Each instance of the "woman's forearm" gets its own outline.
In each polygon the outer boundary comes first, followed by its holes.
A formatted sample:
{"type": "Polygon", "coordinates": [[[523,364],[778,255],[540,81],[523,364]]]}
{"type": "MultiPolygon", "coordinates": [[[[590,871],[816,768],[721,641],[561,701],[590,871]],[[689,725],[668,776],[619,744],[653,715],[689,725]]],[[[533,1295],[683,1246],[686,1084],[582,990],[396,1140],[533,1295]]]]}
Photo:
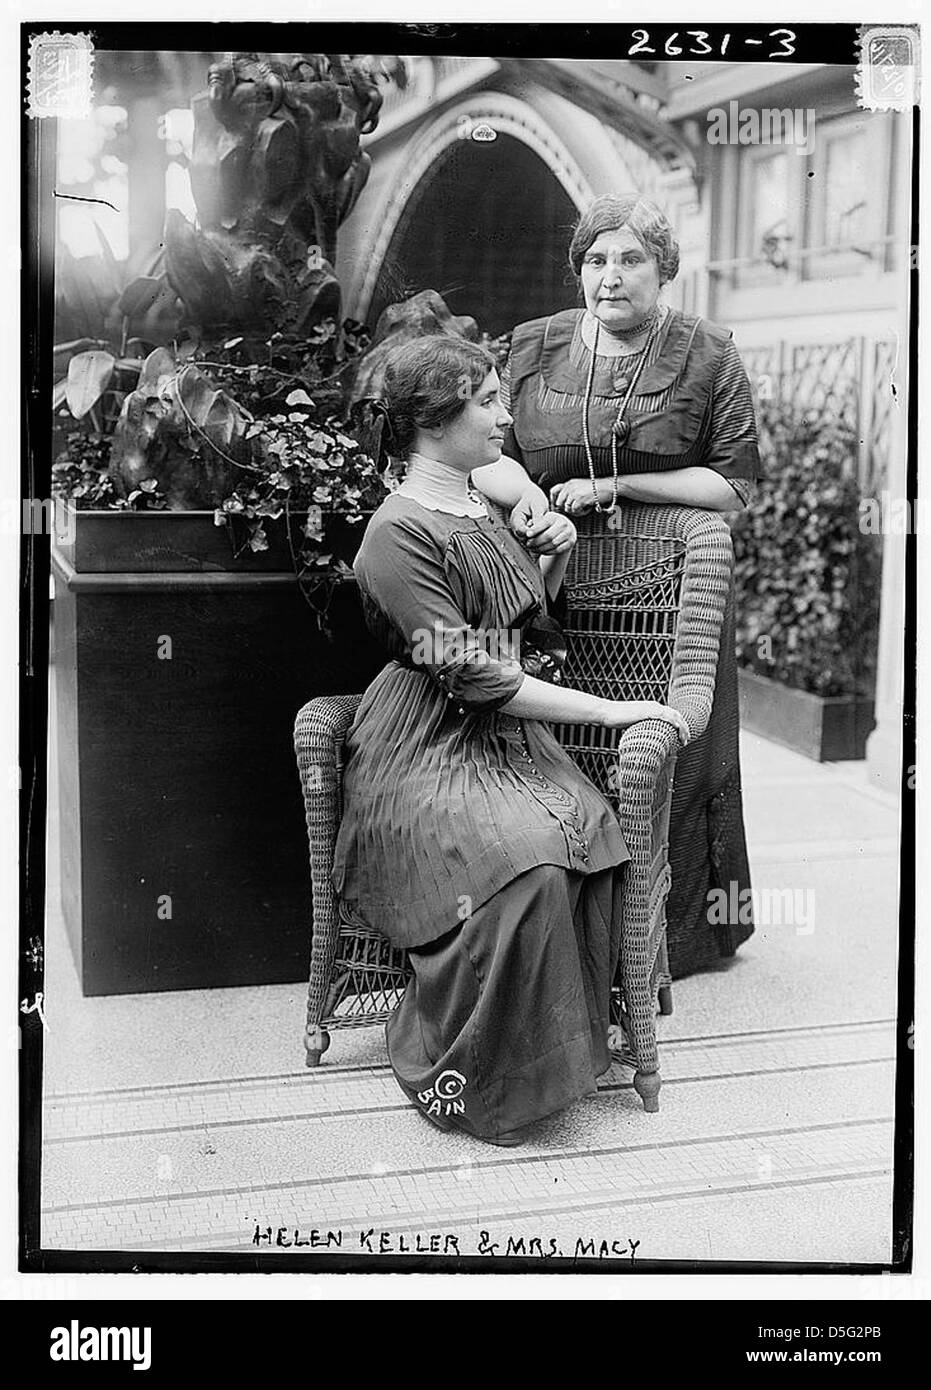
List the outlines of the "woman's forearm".
{"type": "Polygon", "coordinates": [[[522,497],[536,488],[545,504],[547,499],[544,493],[531,480],[521,464],[508,456],[502,455],[498,461],[473,470],[471,476],[473,486],[493,502],[505,508],[513,508],[522,497]]]}
{"type": "MultiPolygon", "coordinates": [[[[742,509],[745,503],[725,477],[711,467],[692,466],[663,472],[621,476],[618,481],[618,494],[621,499],[639,502],[693,506],[719,511],[732,511],[742,509]]],[[[599,479],[604,494],[603,502],[610,502],[612,479],[599,479]]]]}
{"type": "Polygon", "coordinates": [[[501,712],[519,717],[566,723],[580,722],[596,724],[603,724],[606,701],[599,697],[576,690],[561,687],[525,674],[522,684],[509,702],[499,708],[501,712]]]}
{"type": "Polygon", "coordinates": [[[691,734],[686,716],[674,708],[652,701],[614,701],[572,689],[562,688],[525,674],[521,685],[509,701],[500,707],[500,711],[520,718],[561,723],[585,723],[622,730],[643,720],[658,720],[672,725],[677,731],[680,742],[686,744],[691,734]]]}

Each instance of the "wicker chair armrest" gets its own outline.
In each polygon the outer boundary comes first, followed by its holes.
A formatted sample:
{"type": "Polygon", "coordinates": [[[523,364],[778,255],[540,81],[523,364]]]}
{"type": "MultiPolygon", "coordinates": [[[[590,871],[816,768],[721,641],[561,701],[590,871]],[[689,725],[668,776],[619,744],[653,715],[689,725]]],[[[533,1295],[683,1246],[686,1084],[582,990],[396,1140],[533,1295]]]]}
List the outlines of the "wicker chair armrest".
{"type": "Polygon", "coordinates": [[[622,891],[621,982],[629,1020],[632,1055],[639,1070],[653,1073],[658,1065],[655,1030],[655,962],[663,942],[657,924],[664,920],[656,911],[657,902],[662,904],[669,885],[668,852],[668,829],[675,761],[680,739],[673,725],[661,720],[643,720],[625,730],[618,744],[619,820],[630,855],[622,891]]]}
{"type": "Polygon", "coordinates": [[[316,1009],[318,1019],[322,1011],[329,985],[339,928],[338,900],[331,879],[334,852],[341,807],[341,753],[343,741],[352,723],[362,695],[318,697],[308,702],[297,715],[294,731],[294,745],[304,799],[310,858],[313,920],[310,968],[309,1015],[316,1009]]]}
{"type": "Polygon", "coordinates": [[[626,803],[624,796],[624,791],[639,791],[652,785],[670,755],[675,752],[679,744],[678,734],[672,725],[661,719],[647,719],[632,725],[623,731],[618,744],[619,771],[618,780],[622,811],[626,803]]]}
{"type": "Polygon", "coordinates": [[[693,740],[705,731],[711,716],[722,629],[733,567],[733,547],[729,527],[719,514],[699,509],[686,509],[680,515],[680,523],[688,542],[686,565],[681,587],[679,623],[668,699],[668,703],[685,714],[693,740]]]}
{"type": "MultiPolygon", "coordinates": [[[[649,719],[637,722],[624,730],[619,740],[617,749],[620,762],[618,786],[623,790],[625,784],[622,778],[656,778],[670,754],[680,747],[679,737],[675,727],[663,720],[649,719]]],[[[685,716],[691,741],[705,732],[710,714],[710,702],[706,702],[704,690],[699,692],[698,698],[693,698],[690,692],[679,690],[669,704],[685,716]]],[[[711,695],[713,700],[714,687],[712,682],[711,695]]]]}

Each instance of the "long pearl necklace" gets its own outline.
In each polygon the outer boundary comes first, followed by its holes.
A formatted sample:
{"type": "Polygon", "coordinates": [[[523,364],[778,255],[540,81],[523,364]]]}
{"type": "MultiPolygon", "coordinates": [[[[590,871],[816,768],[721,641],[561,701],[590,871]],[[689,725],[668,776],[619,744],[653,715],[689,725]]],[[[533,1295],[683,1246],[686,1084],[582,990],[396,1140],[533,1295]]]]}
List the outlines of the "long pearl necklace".
{"type": "Polygon", "coordinates": [[[595,511],[609,516],[617,509],[619,472],[617,451],[619,438],[626,440],[630,432],[630,423],[623,418],[646,361],[656,333],[658,314],[650,321],[648,335],[627,385],[626,392],[621,402],[611,431],[612,503],[606,507],[601,505],[598,498],[593,455],[588,422],[600,328],[600,323],[596,318],[594,342],[592,347],[582,411],[582,431],[585,454],[592,486],[595,511]]]}

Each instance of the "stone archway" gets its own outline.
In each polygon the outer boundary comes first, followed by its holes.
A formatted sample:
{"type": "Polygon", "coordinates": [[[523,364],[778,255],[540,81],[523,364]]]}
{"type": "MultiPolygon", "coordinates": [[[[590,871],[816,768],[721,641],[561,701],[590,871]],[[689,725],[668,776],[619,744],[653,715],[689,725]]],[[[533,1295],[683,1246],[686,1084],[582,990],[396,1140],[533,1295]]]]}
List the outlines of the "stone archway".
{"type": "MultiPolygon", "coordinates": [[[[556,132],[557,123],[542,116],[526,101],[503,92],[477,91],[428,120],[413,141],[388,159],[382,193],[377,205],[367,204],[354,230],[351,218],[345,230],[347,311],[355,318],[374,323],[383,304],[403,298],[412,276],[404,277],[400,258],[407,255],[422,232],[419,221],[414,235],[414,218],[418,206],[429,213],[432,199],[449,187],[457,168],[468,166],[470,175],[478,175],[482,152],[497,169],[495,202],[514,185],[499,156],[505,148],[516,155],[518,145],[537,158],[528,165],[534,180],[565,227],[595,192],[580,163],[556,132]],[[492,142],[472,141],[470,130],[487,123],[498,137],[492,142]]],[[[448,243],[450,274],[435,260],[415,262],[413,271],[441,273],[444,284],[457,285],[452,268],[457,237],[450,227],[445,202],[441,233],[448,243]]],[[[478,317],[486,307],[476,302],[463,310],[478,317]]],[[[376,152],[372,183],[378,186],[380,155],[376,152]]],[[[559,285],[563,303],[572,287],[559,285]]],[[[476,179],[488,191],[491,181],[476,179]]],[[[515,322],[528,316],[521,308],[515,322]]],[[[499,323],[501,314],[491,315],[499,323]]]]}
{"type": "Polygon", "coordinates": [[[566,247],[578,209],[543,158],[513,135],[499,134],[493,142],[480,143],[467,136],[447,146],[428,170],[405,205],[383,257],[367,314],[372,325],[387,305],[427,287],[438,290],[454,314],[470,314],[493,336],[513,328],[514,324],[576,303],[576,288],[566,261],[566,247]]]}

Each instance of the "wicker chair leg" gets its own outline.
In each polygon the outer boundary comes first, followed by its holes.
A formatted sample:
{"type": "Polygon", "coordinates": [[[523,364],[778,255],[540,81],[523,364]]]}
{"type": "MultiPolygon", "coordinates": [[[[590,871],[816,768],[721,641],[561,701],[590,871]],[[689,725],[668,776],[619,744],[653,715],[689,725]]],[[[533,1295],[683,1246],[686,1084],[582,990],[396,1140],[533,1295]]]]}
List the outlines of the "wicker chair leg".
{"type": "Polygon", "coordinates": [[[305,1030],[306,1067],[314,1067],[319,1066],[322,1054],[328,1049],[330,1043],[330,1036],[328,1032],[317,1024],[305,1030]]]}
{"type": "Polygon", "coordinates": [[[673,999],[671,986],[666,985],[660,987],[658,991],[658,1003],[660,1015],[665,1016],[673,1015],[673,999]]]}
{"type": "Polygon", "coordinates": [[[634,1087],[642,1101],[644,1110],[648,1113],[656,1113],[659,1109],[659,1092],[661,1084],[661,1078],[659,1072],[644,1072],[638,1070],[635,1074],[633,1080],[634,1087]]]}

